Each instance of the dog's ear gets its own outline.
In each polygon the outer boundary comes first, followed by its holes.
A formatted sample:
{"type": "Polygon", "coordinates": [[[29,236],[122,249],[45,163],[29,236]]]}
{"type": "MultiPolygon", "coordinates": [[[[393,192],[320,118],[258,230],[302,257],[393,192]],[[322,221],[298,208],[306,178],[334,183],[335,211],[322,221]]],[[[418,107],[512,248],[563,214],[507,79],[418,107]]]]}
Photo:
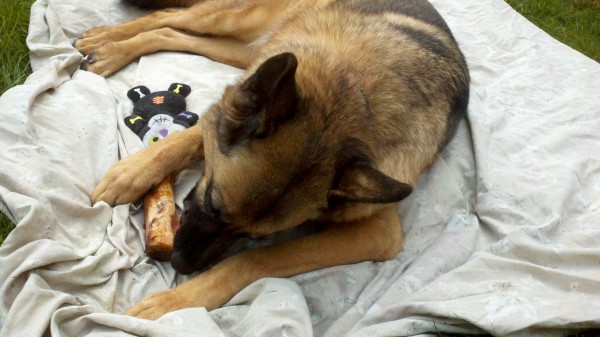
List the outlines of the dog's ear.
{"type": "Polygon", "coordinates": [[[228,111],[221,116],[218,122],[218,131],[220,144],[229,147],[250,137],[263,138],[273,134],[281,123],[292,116],[298,98],[298,94],[296,89],[295,74],[297,67],[297,59],[292,53],[283,53],[270,58],[260,65],[254,74],[252,75],[239,86],[234,93],[228,111]]]}
{"type": "Polygon", "coordinates": [[[412,186],[398,181],[392,178],[364,163],[357,162],[346,166],[340,174],[332,189],[328,192],[328,200],[331,202],[344,201],[370,203],[388,203],[400,201],[409,195],[412,191],[412,186]]]}

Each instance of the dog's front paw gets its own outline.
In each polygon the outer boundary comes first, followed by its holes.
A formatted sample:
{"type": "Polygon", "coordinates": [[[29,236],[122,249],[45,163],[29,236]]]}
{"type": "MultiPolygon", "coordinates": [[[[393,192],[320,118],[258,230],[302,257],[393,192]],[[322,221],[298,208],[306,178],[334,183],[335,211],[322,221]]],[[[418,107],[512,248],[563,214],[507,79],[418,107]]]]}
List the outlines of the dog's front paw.
{"type": "Polygon", "coordinates": [[[83,34],[81,36],[74,44],[77,49],[85,55],[92,51],[97,49],[108,43],[121,41],[129,38],[133,36],[125,31],[114,26],[101,26],[89,30],[83,34]]]}
{"type": "Polygon", "coordinates": [[[129,63],[138,56],[136,48],[130,45],[131,43],[127,41],[132,36],[122,29],[119,29],[118,26],[106,27],[103,26],[92,29],[83,34],[81,38],[75,41],[74,45],[77,50],[85,57],[82,64],[81,68],[95,73],[102,76],[106,77],[119,70],[129,63]]]}
{"type": "Polygon", "coordinates": [[[93,203],[103,201],[112,206],[120,204],[124,204],[136,201],[153,186],[157,185],[169,172],[163,172],[160,161],[154,160],[151,152],[147,149],[136,153],[118,162],[109,169],[95,188],[92,193],[91,198],[93,203]]]}
{"type": "Polygon", "coordinates": [[[123,39],[121,36],[112,32],[113,31],[112,27],[103,26],[101,27],[97,27],[90,30],[83,34],[80,38],[75,41],[74,45],[78,51],[79,51],[85,56],[98,49],[107,43],[119,41],[123,39]]]}
{"type": "Polygon", "coordinates": [[[93,72],[104,77],[109,76],[121,69],[136,58],[137,54],[126,46],[126,41],[122,41],[120,42],[111,42],[91,51],[81,51],[85,56],[81,68],[88,71],[93,72]]]}
{"type": "Polygon", "coordinates": [[[186,308],[191,306],[186,302],[186,298],[178,295],[177,289],[172,289],[170,290],[164,291],[147,296],[140,302],[127,310],[125,314],[127,315],[145,319],[155,320],[167,313],[170,312],[186,308]]]}

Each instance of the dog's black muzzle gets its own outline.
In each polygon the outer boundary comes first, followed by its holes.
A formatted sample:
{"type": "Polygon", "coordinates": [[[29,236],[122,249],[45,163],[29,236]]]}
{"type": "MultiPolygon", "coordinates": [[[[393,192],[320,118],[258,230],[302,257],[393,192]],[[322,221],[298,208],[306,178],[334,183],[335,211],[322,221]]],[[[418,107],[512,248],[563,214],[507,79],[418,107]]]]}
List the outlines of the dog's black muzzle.
{"type": "Polygon", "coordinates": [[[186,198],[186,205],[180,221],[180,227],[175,236],[173,253],[171,259],[171,265],[179,274],[189,274],[193,272],[201,270],[215,262],[224,252],[236,242],[239,237],[228,232],[225,225],[213,216],[202,211],[200,207],[186,198]]]}

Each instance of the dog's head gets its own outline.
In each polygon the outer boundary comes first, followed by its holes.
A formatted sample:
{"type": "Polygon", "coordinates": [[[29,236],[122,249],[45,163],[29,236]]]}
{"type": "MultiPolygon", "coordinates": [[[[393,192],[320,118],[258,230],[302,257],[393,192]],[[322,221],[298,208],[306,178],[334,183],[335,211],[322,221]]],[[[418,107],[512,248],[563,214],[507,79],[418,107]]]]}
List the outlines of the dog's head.
{"type": "Polygon", "coordinates": [[[345,137],[342,130],[332,130],[322,115],[310,110],[323,109],[322,105],[312,103],[298,89],[296,80],[297,60],[293,54],[285,53],[270,58],[262,64],[248,77],[237,84],[227,88],[221,101],[213,106],[201,120],[204,140],[205,174],[186,199],[180,228],[175,237],[172,265],[179,272],[185,274],[201,269],[218,257],[241,237],[260,239],[320,217],[331,209],[349,203],[388,203],[400,200],[412,192],[411,186],[396,181],[371,167],[366,152],[357,141],[340,141],[345,137]]]}

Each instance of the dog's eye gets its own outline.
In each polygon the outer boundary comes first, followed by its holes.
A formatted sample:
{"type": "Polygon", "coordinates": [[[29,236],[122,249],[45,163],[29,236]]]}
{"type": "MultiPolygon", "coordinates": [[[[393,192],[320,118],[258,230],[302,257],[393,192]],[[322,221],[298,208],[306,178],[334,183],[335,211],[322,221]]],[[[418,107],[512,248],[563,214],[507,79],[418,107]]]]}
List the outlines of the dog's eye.
{"type": "Polygon", "coordinates": [[[220,218],[221,213],[219,209],[215,204],[213,198],[213,190],[212,185],[213,187],[212,180],[208,185],[208,187],[204,195],[204,200],[202,204],[202,208],[201,208],[204,215],[217,220],[220,218]]]}
{"type": "Polygon", "coordinates": [[[221,201],[220,195],[217,190],[215,190],[212,179],[207,183],[207,187],[204,192],[203,199],[200,203],[200,210],[202,214],[206,217],[217,221],[221,223],[229,223],[229,218],[227,213],[221,201]]]}

